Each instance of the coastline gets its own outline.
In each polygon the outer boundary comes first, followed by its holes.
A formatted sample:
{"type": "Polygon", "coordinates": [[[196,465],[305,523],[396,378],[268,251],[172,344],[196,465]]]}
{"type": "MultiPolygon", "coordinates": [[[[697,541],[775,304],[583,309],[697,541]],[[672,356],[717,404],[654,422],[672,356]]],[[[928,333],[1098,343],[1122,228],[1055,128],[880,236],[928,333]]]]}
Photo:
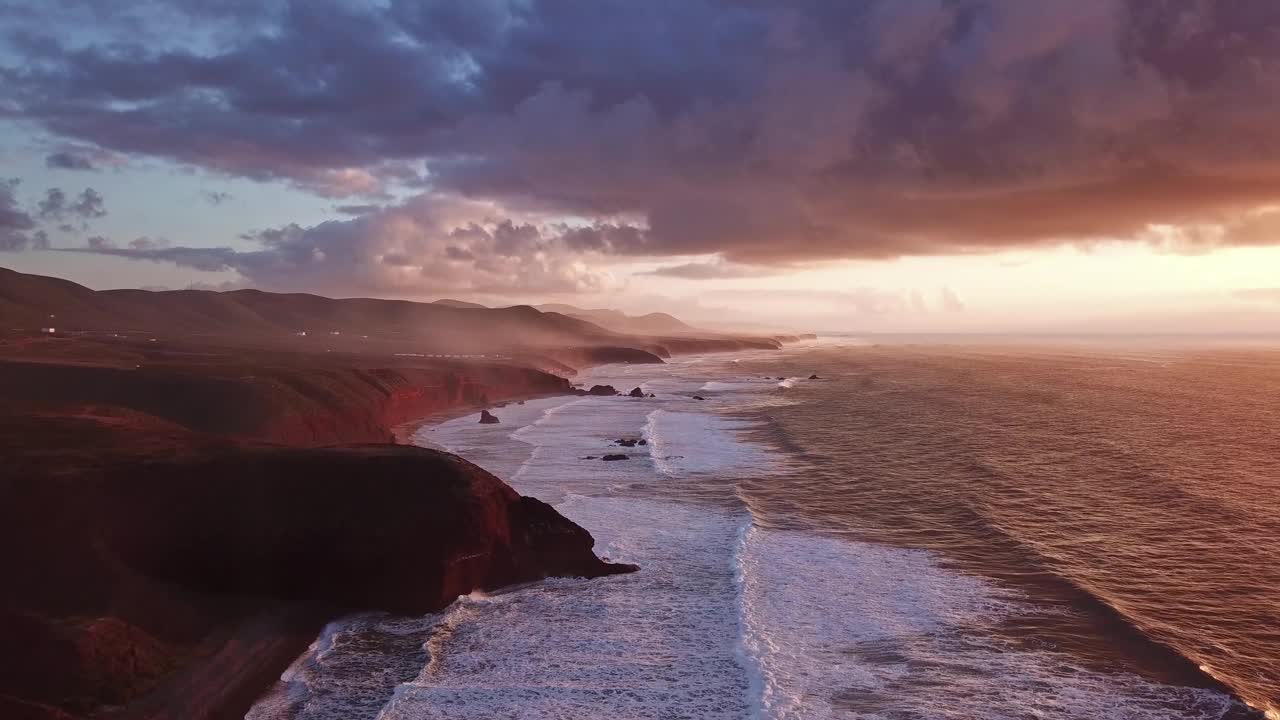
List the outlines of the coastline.
{"type": "Polygon", "coordinates": [[[472,406],[457,405],[432,412],[419,418],[399,423],[390,428],[396,445],[412,446],[412,437],[422,428],[473,414],[478,415],[479,410],[497,408],[514,403],[550,397],[572,396],[576,393],[548,392],[539,392],[526,394],[516,394],[501,399],[487,407],[478,405],[472,406]]]}

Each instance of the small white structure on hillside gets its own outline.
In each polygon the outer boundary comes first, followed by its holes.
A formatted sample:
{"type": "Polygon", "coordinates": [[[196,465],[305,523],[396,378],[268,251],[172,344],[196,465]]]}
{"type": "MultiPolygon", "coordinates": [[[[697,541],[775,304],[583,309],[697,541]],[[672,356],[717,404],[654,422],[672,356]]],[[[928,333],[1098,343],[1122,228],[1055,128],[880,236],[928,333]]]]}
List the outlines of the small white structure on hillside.
{"type": "Polygon", "coordinates": [[[53,335],[51,334],[56,334],[56,328],[52,327],[41,327],[41,333],[46,334],[53,335]]]}

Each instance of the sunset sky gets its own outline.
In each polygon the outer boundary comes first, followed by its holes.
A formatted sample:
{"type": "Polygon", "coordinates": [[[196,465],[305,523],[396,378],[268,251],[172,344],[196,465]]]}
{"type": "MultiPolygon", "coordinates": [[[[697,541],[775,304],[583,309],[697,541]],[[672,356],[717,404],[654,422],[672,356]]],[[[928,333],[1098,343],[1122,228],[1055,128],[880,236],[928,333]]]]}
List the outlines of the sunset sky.
{"type": "Polygon", "coordinates": [[[695,322],[733,321],[817,330],[937,331],[1280,332],[1280,4],[1272,0],[684,0],[660,1],[420,0],[0,0],[0,266],[72,279],[92,287],[257,288],[341,296],[466,299],[495,304],[551,301],[640,312],[667,310],[695,322]]]}

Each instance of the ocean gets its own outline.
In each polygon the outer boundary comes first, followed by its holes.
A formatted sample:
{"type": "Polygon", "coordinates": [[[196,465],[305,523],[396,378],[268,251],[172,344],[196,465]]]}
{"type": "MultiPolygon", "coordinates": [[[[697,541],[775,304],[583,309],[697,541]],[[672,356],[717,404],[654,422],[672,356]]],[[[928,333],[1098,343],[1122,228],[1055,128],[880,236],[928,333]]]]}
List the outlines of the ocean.
{"type": "Polygon", "coordinates": [[[661,366],[604,366],[575,379],[654,393],[656,398],[549,397],[497,409],[500,425],[478,425],[472,415],[419,430],[414,442],[459,453],[589,529],[602,556],[641,565],[639,573],[594,580],[557,579],[460,599],[443,612],[413,619],[364,614],[333,623],[248,716],[255,719],[601,718],[1142,719],[1280,717],[1280,352],[1262,347],[1174,348],[1156,344],[880,342],[845,338],[769,352],[681,357],[661,366]],[[603,462],[606,453],[625,453],[626,461],[603,462]]]}

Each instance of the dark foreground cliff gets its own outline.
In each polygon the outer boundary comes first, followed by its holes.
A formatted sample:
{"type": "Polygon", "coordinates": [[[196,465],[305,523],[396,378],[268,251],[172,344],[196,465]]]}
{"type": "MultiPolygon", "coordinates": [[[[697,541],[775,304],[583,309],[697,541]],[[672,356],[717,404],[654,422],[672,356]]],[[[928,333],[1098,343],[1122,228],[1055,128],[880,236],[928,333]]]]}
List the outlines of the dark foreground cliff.
{"type": "Polygon", "coordinates": [[[494,476],[454,455],[388,443],[395,424],[432,412],[475,408],[507,398],[568,391],[566,380],[533,370],[502,364],[430,363],[414,366],[388,358],[358,362],[328,355],[287,357],[187,348],[121,350],[80,344],[73,357],[25,351],[0,361],[0,628],[8,652],[0,653],[0,718],[238,718],[316,636],[324,623],[351,610],[417,613],[441,609],[460,594],[553,576],[599,576],[632,569],[597,560],[590,535],[538,500],[522,497],[494,476]]]}
{"type": "Polygon", "coordinates": [[[149,459],[110,452],[94,453],[95,461],[20,460],[0,473],[0,632],[11,651],[0,654],[0,717],[20,717],[19,706],[38,718],[105,713],[121,717],[238,717],[330,619],[353,609],[417,613],[441,609],[460,594],[556,575],[594,577],[628,569],[595,558],[591,535],[540,501],[521,496],[491,474],[455,456],[415,447],[378,445],[313,448],[238,447],[207,441],[172,458],[149,459]]]}

